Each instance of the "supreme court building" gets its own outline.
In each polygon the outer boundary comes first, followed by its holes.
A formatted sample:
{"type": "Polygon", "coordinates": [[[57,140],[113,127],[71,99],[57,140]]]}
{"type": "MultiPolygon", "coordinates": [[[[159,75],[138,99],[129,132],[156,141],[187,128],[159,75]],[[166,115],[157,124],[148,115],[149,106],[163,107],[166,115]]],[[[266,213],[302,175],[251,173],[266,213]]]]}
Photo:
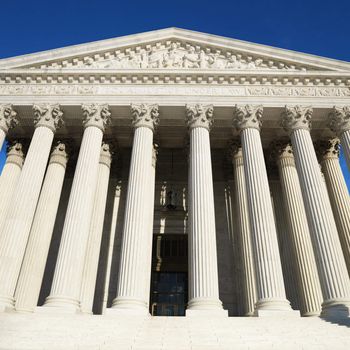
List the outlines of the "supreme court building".
{"type": "Polygon", "coordinates": [[[260,342],[279,344],[275,332],[296,349],[306,344],[315,333],[321,345],[336,344],[342,349],[350,348],[350,198],[339,163],[340,147],[350,168],[350,63],[176,28],[165,29],[0,60],[0,149],[7,138],[7,159],[0,178],[0,349],[84,348],[104,349],[112,344],[119,348],[178,348],[221,348],[232,343],[253,346],[260,342]],[[254,333],[252,345],[245,333],[249,326],[254,333]],[[239,332],[236,338],[229,338],[233,331],[239,332]],[[161,343],[157,343],[161,329],[163,336],[161,343]]]}

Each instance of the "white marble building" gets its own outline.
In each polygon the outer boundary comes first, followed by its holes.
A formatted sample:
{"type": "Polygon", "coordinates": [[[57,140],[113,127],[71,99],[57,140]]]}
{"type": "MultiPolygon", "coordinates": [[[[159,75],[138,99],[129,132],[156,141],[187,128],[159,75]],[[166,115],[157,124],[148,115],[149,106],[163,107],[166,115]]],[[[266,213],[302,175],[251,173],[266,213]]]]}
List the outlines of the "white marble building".
{"type": "Polygon", "coordinates": [[[293,349],[350,348],[350,199],[338,159],[340,146],[350,168],[350,63],[174,28],[161,30],[0,60],[0,146],[8,139],[7,159],[0,178],[0,349],[142,349],[209,349],[288,348],[293,349]]]}

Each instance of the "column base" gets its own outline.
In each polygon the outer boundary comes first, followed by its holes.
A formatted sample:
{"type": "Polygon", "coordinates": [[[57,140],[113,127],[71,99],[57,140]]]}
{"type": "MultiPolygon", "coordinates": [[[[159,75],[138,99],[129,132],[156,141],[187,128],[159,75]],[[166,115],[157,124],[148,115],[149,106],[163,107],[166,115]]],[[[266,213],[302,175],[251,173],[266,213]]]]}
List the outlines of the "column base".
{"type": "Polygon", "coordinates": [[[322,303],[322,308],[321,317],[326,318],[349,318],[350,316],[350,300],[348,299],[338,299],[334,300],[327,300],[322,303]]]}
{"type": "Polygon", "coordinates": [[[189,302],[186,311],[186,316],[202,316],[209,317],[213,316],[228,317],[228,311],[223,309],[222,303],[219,299],[199,298],[192,298],[189,302]]]}
{"type": "Polygon", "coordinates": [[[14,311],[14,298],[12,297],[4,296],[0,296],[0,312],[10,312],[14,311]]]}
{"type": "Polygon", "coordinates": [[[149,311],[147,303],[145,301],[138,299],[134,299],[126,297],[118,297],[113,300],[112,307],[106,310],[105,314],[108,315],[142,315],[144,316],[149,315],[149,311]]]}
{"type": "Polygon", "coordinates": [[[80,313],[80,305],[79,301],[74,298],[63,296],[51,296],[47,297],[44,305],[39,309],[45,312],[51,312],[76,313],[80,313]]]}
{"type": "Polygon", "coordinates": [[[314,312],[306,312],[301,314],[302,317],[319,317],[321,312],[322,311],[316,311],[314,312]]]}
{"type": "Polygon", "coordinates": [[[263,298],[265,299],[260,299],[256,302],[254,314],[257,310],[261,311],[263,310],[270,311],[285,311],[289,312],[290,311],[294,311],[291,307],[290,303],[287,299],[267,298],[263,298]]]}

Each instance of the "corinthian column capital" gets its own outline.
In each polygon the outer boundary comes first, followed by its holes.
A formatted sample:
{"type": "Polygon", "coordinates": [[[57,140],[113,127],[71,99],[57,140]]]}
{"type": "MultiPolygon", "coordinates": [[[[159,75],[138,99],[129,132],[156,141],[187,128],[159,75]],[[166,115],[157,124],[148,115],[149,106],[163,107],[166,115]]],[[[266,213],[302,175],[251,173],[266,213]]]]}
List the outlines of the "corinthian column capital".
{"type": "Polygon", "coordinates": [[[311,126],[311,120],[313,109],[309,106],[303,106],[298,105],[294,106],[285,106],[285,109],[281,116],[282,120],[281,121],[281,125],[287,132],[291,133],[295,130],[299,129],[303,129],[310,130],[311,126]]]}
{"type": "Polygon", "coordinates": [[[270,145],[270,151],[271,157],[276,158],[294,158],[293,151],[291,143],[287,140],[276,140],[278,141],[273,141],[270,145]]]}
{"type": "Polygon", "coordinates": [[[18,140],[13,140],[7,144],[7,157],[6,162],[9,163],[13,163],[18,165],[22,168],[24,157],[23,145],[22,141],[18,140]]]}
{"type": "Polygon", "coordinates": [[[153,131],[158,127],[159,123],[159,109],[157,104],[131,104],[132,125],[135,129],[139,127],[145,127],[149,128],[153,131]]]}
{"type": "Polygon", "coordinates": [[[0,129],[2,129],[7,134],[8,130],[16,126],[19,122],[16,111],[13,108],[11,104],[4,104],[0,105],[0,129]]]}
{"type": "Polygon", "coordinates": [[[187,104],[186,107],[186,115],[187,119],[186,120],[188,128],[191,129],[198,127],[206,128],[209,132],[211,128],[213,123],[214,110],[213,105],[207,105],[197,104],[191,105],[187,104]]]}
{"type": "Polygon", "coordinates": [[[328,118],[328,125],[330,129],[338,135],[340,135],[344,132],[350,130],[350,108],[349,106],[339,107],[334,106],[332,111],[329,115],[328,118]]]}
{"type": "Polygon", "coordinates": [[[50,129],[55,133],[57,129],[58,129],[64,125],[63,117],[63,113],[60,108],[60,104],[33,104],[34,120],[34,124],[36,128],[44,126],[50,129]]]}
{"type": "Polygon", "coordinates": [[[108,104],[98,104],[92,103],[90,104],[82,104],[81,108],[83,113],[83,124],[84,128],[92,126],[96,127],[100,129],[104,132],[106,127],[111,124],[111,113],[108,104]]]}
{"type": "Polygon", "coordinates": [[[239,130],[248,128],[252,128],[256,129],[260,131],[262,125],[263,107],[262,105],[246,105],[242,106],[236,105],[233,112],[233,127],[239,130]]]}
{"type": "Polygon", "coordinates": [[[103,141],[101,147],[100,157],[99,162],[101,164],[103,164],[109,167],[111,166],[112,158],[112,157],[114,153],[115,145],[114,147],[113,141],[103,141]]]}
{"type": "Polygon", "coordinates": [[[340,142],[338,138],[332,138],[334,139],[324,140],[319,140],[315,142],[315,150],[320,161],[327,159],[334,158],[338,159],[339,158],[340,150],[340,142]]]}
{"type": "Polygon", "coordinates": [[[68,160],[69,149],[69,146],[66,141],[61,140],[57,140],[53,145],[50,158],[49,163],[56,163],[61,164],[65,168],[68,160]]]}

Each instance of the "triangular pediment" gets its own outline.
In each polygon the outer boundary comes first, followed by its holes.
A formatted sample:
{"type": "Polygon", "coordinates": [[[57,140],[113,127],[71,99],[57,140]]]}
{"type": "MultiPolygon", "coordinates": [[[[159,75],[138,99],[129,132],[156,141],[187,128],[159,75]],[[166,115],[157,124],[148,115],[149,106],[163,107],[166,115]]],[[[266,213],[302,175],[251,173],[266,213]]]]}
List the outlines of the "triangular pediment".
{"type": "Polygon", "coordinates": [[[127,36],[74,46],[0,60],[0,70],[10,69],[69,70],[158,70],[212,70],[272,71],[350,71],[350,63],[310,55],[222,37],[175,28],[161,30],[127,36]]]}

